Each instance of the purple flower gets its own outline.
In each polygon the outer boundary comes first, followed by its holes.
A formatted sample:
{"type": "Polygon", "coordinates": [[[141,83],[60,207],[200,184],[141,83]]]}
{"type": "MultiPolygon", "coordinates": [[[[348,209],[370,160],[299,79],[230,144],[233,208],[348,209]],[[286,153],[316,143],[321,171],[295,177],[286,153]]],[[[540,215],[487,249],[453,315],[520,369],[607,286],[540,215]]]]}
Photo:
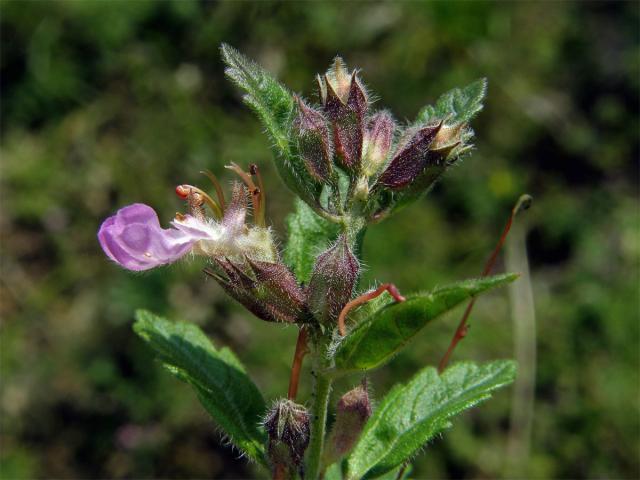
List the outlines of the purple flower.
{"type": "Polygon", "coordinates": [[[122,208],[113,216],[104,221],[98,233],[98,238],[102,248],[107,256],[124,268],[135,271],[147,270],[162,265],[174,262],[190,251],[194,243],[208,236],[205,230],[192,227],[182,229],[178,223],[173,224],[178,228],[163,229],[160,225],[156,212],[149,206],[137,203],[122,208]]]}

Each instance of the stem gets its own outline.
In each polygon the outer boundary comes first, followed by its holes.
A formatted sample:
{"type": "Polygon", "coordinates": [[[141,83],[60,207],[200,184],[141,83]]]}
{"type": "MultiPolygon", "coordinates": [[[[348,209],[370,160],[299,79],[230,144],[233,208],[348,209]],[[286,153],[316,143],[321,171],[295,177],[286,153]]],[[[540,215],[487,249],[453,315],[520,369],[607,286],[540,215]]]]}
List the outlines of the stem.
{"type": "Polygon", "coordinates": [[[331,379],[321,374],[317,356],[313,366],[316,371],[316,380],[314,386],[312,412],[311,436],[308,451],[307,471],[305,477],[311,480],[319,479],[321,460],[323,452],[326,428],[328,405],[331,387],[331,379]]]}
{"type": "MultiPolygon", "coordinates": [[[[519,212],[529,208],[532,201],[532,197],[526,194],[520,197],[513,208],[499,240],[486,264],[480,278],[488,276],[496,262],[497,257],[505,242],[511,228],[514,219],[519,212]]],[[[467,321],[476,300],[474,296],[470,301],[451,340],[449,347],[439,363],[438,369],[438,373],[442,373],[446,367],[453,352],[460,341],[466,336],[468,329],[467,321]]]]}
{"type": "Polygon", "coordinates": [[[292,364],[289,386],[288,393],[288,399],[294,401],[297,395],[298,388],[301,368],[304,356],[309,352],[307,341],[307,330],[304,326],[300,328],[297,340],[295,353],[292,364]]]}

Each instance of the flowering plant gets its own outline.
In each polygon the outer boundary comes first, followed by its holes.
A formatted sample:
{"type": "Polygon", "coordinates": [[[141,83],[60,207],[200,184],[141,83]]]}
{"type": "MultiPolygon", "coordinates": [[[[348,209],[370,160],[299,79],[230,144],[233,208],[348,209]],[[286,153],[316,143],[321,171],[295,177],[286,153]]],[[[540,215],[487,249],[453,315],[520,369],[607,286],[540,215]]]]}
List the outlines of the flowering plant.
{"type": "MultiPolygon", "coordinates": [[[[205,257],[204,272],[259,319],[291,325],[299,331],[291,371],[288,395],[268,406],[237,357],[227,348],[217,349],[195,325],[165,320],[147,311],[138,311],[134,330],[151,346],[168,370],[192,386],[202,403],[235,447],[271,473],[272,478],[405,478],[411,458],[433,437],[450,426],[450,417],[490,397],[490,392],[513,381],[516,366],[510,361],[495,361],[479,365],[467,361],[446,367],[454,347],[466,332],[466,321],[471,303],[438,370],[428,365],[406,383],[397,385],[372,408],[365,373],[388,362],[431,322],[459,304],[517,277],[511,274],[487,276],[507,229],[482,277],[404,297],[393,284],[384,283],[369,291],[359,287],[362,240],[367,226],[380,222],[426,193],[443,174],[472,148],[471,118],[481,110],[487,84],[483,79],[443,95],[434,106],[423,107],[414,123],[400,125],[387,110],[373,111],[371,97],[357,71],[349,71],[341,58],[336,58],[330,70],[317,78],[320,104],[315,105],[287,90],[261,68],[227,45],[221,46],[229,78],[245,91],[244,100],[259,116],[272,143],[275,162],[283,181],[297,196],[295,211],[288,218],[288,238],[282,254],[277,247],[271,230],[265,223],[266,193],[258,166],[229,166],[238,176],[228,200],[215,175],[205,171],[216,191],[213,197],[194,185],[179,185],[175,192],[187,203],[187,212],[175,216],[169,229],[163,229],[153,208],[139,203],[124,207],[103,223],[97,236],[107,257],[128,270],[142,271],[174,262],[187,255],[205,257]],[[331,387],[336,377],[359,375],[363,380],[337,400],[335,420],[328,426],[331,387]],[[299,403],[297,396],[301,365],[307,354],[313,366],[313,395],[309,402],[299,403]]],[[[529,202],[525,197],[514,210],[510,219],[529,202]]]]}

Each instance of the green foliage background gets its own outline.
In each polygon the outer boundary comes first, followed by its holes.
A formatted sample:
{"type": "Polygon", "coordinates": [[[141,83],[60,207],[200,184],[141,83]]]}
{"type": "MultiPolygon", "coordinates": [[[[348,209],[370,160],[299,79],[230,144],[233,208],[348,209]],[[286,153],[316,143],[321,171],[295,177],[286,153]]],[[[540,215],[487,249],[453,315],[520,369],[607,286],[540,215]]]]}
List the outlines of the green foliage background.
{"type": "MultiPolygon", "coordinates": [[[[526,227],[538,327],[538,363],[531,454],[521,467],[529,478],[637,478],[640,474],[638,271],[640,262],[638,194],[640,55],[636,2],[523,2],[327,3],[7,1],[0,3],[2,105],[0,219],[1,238],[0,469],[1,478],[248,477],[254,471],[223,443],[194,395],[153,361],[151,351],[130,331],[136,307],[200,324],[219,346],[231,346],[269,399],[285,394],[296,333],[294,329],[264,324],[241,309],[200,273],[197,260],[137,276],[114,267],[101,253],[95,235],[102,220],[120,206],[137,201],[153,205],[167,222],[182,206],[172,190],[177,183],[208,184],[197,172],[207,167],[222,176],[225,162],[259,163],[266,176],[269,219],[284,239],[285,217],[294,205],[271,164],[268,141],[224,75],[217,46],[226,41],[260,62],[294,90],[310,95],[314,73],[324,70],[335,54],[342,54],[350,66],[362,67],[364,79],[400,120],[414,118],[420,108],[448,90],[486,75],[490,81],[486,107],[476,121],[477,149],[428,196],[385,223],[369,229],[364,249],[367,266],[365,285],[375,279],[394,282],[406,293],[478,275],[515,199],[525,191],[535,196],[534,208],[521,219],[526,227]]],[[[462,418],[418,460],[412,475],[419,478],[502,477],[509,434],[509,390],[462,418]]],[[[483,360],[513,356],[512,329],[506,290],[481,298],[473,315],[470,334],[456,353],[456,359],[483,360]]],[[[377,399],[396,381],[406,382],[419,367],[438,362],[458,319],[452,315],[435,323],[387,367],[372,375],[377,399]]]]}

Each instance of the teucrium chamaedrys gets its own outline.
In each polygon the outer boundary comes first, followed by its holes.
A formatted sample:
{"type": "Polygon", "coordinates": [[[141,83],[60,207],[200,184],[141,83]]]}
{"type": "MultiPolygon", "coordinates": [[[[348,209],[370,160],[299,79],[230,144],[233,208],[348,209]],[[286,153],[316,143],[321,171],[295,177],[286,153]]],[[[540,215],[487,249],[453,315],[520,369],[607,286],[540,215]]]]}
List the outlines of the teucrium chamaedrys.
{"type": "Polygon", "coordinates": [[[163,228],[153,208],[143,204],[128,205],[104,221],[97,235],[106,256],[123,268],[134,271],[148,270],[189,258],[202,257],[205,273],[216,280],[225,292],[261,320],[290,324],[299,330],[287,398],[276,399],[270,409],[238,359],[228,348],[217,349],[195,325],[171,322],[144,311],[138,312],[135,331],[151,346],[168,370],[192,386],[202,403],[233,445],[277,478],[373,478],[395,470],[399,479],[418,449],[450,424],[449,417],[489,397],[491,391],[512,381],[516,367],[508,360],[478,366],[470,363],[458,364],[439,373],[430,366],[420,371],[409,383],[396,385],[373,409],[365,382],[340,396],[335,421],[329,430],[327,423],[332,381],[342,375],[363,373],[388,362],[432,321],[462,302],[515,279],[515,275],[499,275],[460,282],[424,293],[401,295],[393,284],[383,283],[368,291],[358,287],[363,237],[367,226],[377,223],[427,192],[446,170],[472,149],[470,121],[481,110],[487,82],[483,79],[445,94],[432,106],[423,107],[416,120],[406,125],[396,121],[388,110],[376,109],[358,71],[352,70],[337,56],[327,72],[317,77],[319,105],[290,92],[266,71],[226,44],[221,49],[228,77],[244,91],[244,101],[255,111],[270,139],[277,169],[285,184],[297,195],[295,211],[288,217],[288,239],[281,252],[266,221],[266,189],[256,164],[244,168],[232,163],[229,167],[237,176],[228,199],[214,174],[205,172],[215,187],[213,196],[193,185],[178,185],[176,192],[186,203],[186,211],[175,215],[169,228],[163,228]],[[307,404],[296,403],[301,364],[306,354],[312,357],[313,396],[307,404]]]}

